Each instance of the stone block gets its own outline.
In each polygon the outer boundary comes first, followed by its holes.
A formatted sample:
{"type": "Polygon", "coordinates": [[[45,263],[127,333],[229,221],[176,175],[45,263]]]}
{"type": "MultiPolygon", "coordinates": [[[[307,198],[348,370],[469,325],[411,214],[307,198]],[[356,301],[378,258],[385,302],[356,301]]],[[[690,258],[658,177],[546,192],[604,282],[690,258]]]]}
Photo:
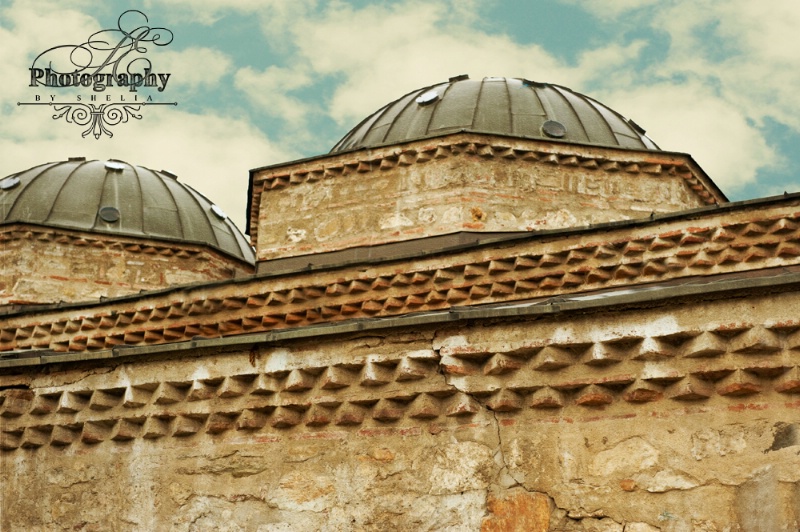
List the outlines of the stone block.
{"type": "Polygon", "coordinates": [[[765,466],[754,471],[750,479],[737,489],[735,507],[740,527],[744,530],[785,532],[796,531],[800,525],[800,510],[797,505],[798,499],[795,486],[780,482],[778,478],[778,472],[774,466],[765,466]]]}
{"type": "Polygon", "coordinates": [[[33,391],[22,389],[10,389],[5,391],[3,395],[4,399],[2,405],[0,405],[0,416],[5,417],[18,417],[29,411],[35,395],[33,391]]]}
{"type": "Polygon", "coordinates": [[[486,505],[489,514],[481,524],[481,532],[546,532],[549,530],[552,502],[545,494],[528,492],[518,489],[496,495],[488,494],[486,505]]]}

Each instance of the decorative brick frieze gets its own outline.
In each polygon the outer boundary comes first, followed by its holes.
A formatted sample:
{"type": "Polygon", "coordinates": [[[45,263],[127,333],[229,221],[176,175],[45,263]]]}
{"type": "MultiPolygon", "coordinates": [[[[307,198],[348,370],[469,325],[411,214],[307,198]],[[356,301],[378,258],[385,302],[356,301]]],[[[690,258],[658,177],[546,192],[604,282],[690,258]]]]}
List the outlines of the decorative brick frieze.
{"type": "Polygon", "coordinates": [[[725,411],[795,402],[800,390],[800,321],[789,315],[797,296],[790,294],[745,300],[738,308],[727,301],[696,303],[674,310],[666,320],[660,310],[607,312],[602,323],[582,315],[542,321],[501,323],[476,329],[457,325],[436,331],[432,349],[425,349],[419,338],[406,347],[389,333],[372,354],[366,344],[354,349],[336,341],[315,346],[299,343],[247,352],[212,355],[199,369],[192,356],[167,363],[145,362],[129,369],[119,368],[57,383],[47,376],[33,389],[18,387],[0,390],[0,446],[5,452],[21,449],[121,443],[134,439],[214,437],[235,438],[244,434],[289,435],[331,431],[413,427],[423,423],[457,423],[483,412],[545,420],[555,417],[661,415],[692,404],[725,411]]]}
{"type": "Polygon", "coordinates": [[[460,230],[495,231],[550,229],[645,217],[652,213],[674,212],[727,201],[688,156],[663,152],[636,152],[589,146],[563,146],[541,141],[463,134],[457,134],[439,139],[413,142],[404,146],[333,155],[251,172],[250,235],[260,261],[407,240],[423,236],[432,236],[460,230]]]}
{"type": "MultiPolygon", "coordinates": [[[[699,214],[693,219],[675,219],[651,226],[616,229],[505,243],[466,251],[451,252],[406,263],[401,271],[393,262],[377,264],[365,270],[356,266],[314,272],[253,278],[223,287],[189,287],[165,294],[144,295],[138,300],[121,301],[73,310],[53,310],[10,317],[0,325],[0,350],[49,349],[59,352],[107,349],[123,345],[143,345],[183,341],[198,337],[226,336],[359,318],[400,315],[420,311],[446,309],[457,305],[495,303],[569,294],[683,278],[789,266],[800,263],[800,214],[792,204],[755,211],[699,214]]],[[[596,364],[603,364],[613,350],[595,353],[596,364]]]]}
{"type": "Polygon", "coordinates": [[[174,285],[230,279],[252,273],[253,269],[250,265],[204,246],[189,243],[144,241],[129,237],[91,233],[21,224],[11,224],[0,227],[0,254],[4,267],[0,274],[0,305],[50,304],[62,302],[94,301],[102,298],[115,297],[166,288],[174,285]]]}

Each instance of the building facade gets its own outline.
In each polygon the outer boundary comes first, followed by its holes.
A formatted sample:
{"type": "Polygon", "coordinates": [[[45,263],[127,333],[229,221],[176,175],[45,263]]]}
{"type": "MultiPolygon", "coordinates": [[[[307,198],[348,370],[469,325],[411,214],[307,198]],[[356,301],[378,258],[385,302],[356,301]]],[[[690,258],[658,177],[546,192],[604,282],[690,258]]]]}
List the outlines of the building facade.
{"type": "Polygon", "coordinates": [[[600,103],[563,87],[517,79],[460,77],[404,95],[362,121],[326,155],[254,169],[249,175],[249,249],[213,204],[169,175],[114,161],[68,161],[33,169],[0,180],[3,312],[0,318],[0,520],[3,530],[536,530],[604,532],[797,530],[800,522],[800,442],[798,432],[800,337],[800,195],[731,203],[689,155],[660,150],[637,125],[600,103]],[[92,193],[97,202],[63,203],[68,198],[92,193]],[[165,207],[163,186],[177,199],[165,207]],[[53,190],[52,200],[34,191],[53,190]]]}

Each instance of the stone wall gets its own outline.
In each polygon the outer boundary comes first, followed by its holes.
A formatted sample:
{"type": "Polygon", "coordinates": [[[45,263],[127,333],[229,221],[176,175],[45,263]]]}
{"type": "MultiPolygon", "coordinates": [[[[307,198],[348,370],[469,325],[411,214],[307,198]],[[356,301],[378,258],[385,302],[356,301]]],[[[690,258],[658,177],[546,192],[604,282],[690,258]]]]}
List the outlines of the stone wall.
{"type": "Polygon", "coordinates": [[[635,152],[596,147],[554,145],[548,142],[462,134],[369,151],[335,155],[254,171],[252,178],[251,233],[260,261],[412,239],[461,231],[525,231],[566,228],[622,220],[648,218],[652,213],[674,212],[726,201],[706,186],[704,175],[688,156],[661,152],[635,152]]]}
{"type": "Polygon", "coordinates": [[[580,231],[546,234],[448,250],[407,260],[376,260],[366,263],[347,263],[333,267],[272,272],[227,283],[187,285],[166,292],[146,293],[137,297],[7,316],[0,324],[0,351],[50,350],[69,353],[189,341],[197,337],[227,337],[356,320],[366,320],[492,304],[508,304],[534,299],[571,297],[577,294],[628,288],[644,284],[677,284],[711,276],[768,275],[770,270],[788,272],[800,265],[800,214],[797,196],[754,204],[714,207],[686,216],[665,217],[580,231]]]}
{"type": "Polygon", "coordinates": [[[5,368],[0,376],[1,525],[3,530],[485,530],[536,530],[609,532],[797,530],[800,519],[800,434],[798,424],[800,381],[800,294],[737,292],[735,297],[653,301],[645,305],[555,313],[534,319],[510,318],[391,329],[283,341],[279,344],[176,344],[171,352],[89,362],[52,363],[41,368],[5,368]]]}
{"type": "Polygon", "coordinates": [[[156,290],[177,285],[227,279],[253,272],[251,266],[200,246],[114,236],[110,238],[95,234],[22,225],[5,225],[0,233],[0,305],[95,301],[101,299],[139,293],[144,290],[156,290]]]}

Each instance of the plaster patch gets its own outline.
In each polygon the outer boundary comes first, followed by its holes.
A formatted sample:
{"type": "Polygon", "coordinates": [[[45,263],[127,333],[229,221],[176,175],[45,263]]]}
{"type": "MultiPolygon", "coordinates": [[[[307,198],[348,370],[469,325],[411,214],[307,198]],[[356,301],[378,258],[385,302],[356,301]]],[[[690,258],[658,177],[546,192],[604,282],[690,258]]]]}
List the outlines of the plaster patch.
{"type": "Polygon", "coordinates": [[[635,477],[637,484],[651,493],[661,493],[674,490],[685,490],[694,488],[699,485],[696,480],[682,473],[668,470],[662,470],[653,475],[642,474],[635,477]]]}
{"type": "Polygon", "coordinates": [[[380,228],[384,230],[395,229],[406,227],[414,225],[414,224],[411,220],[401,213],[394,213],[394,214],[382,217],[379,222],[380,228]]]}
{"type": "Polygon", "coordinates": [[[446,224],[451,223],[460,223],[462,220],[462,208],[455,206],[449,208],[445,210],[441,217],[441,222],[446,224]]]}
{"type": "Polygon", "coordinates": [[[270,352],[265,362],[263,371],[268,373],[282,371],[294,368],[289,364],[290,360],[290,352],[285,349],[277,349],[270,352]]]}
{"type": "Polygon", "coordinates": [[[289,242],[293,243],[297,243],[305,240],[307,235],[307,231],[303,229],[291,228],[286,229],[286,238],[289,242]]]}
{"type": "Polygon", "coordinates": [[[435,222],[437,218],[436,211],[432,208],[421,208],[418,212],[418,220],[422,223],[431,223],[435,222]]]}
{"type": "Polygon", "coordinates": [[[283,475],[280,480],[278,488],[271,492],[270,503],[284,510],[320,512],[331,506],[335,492],[334,479],[323,475],[296,470],[283,475]]]}
{"type": "Polygon", "coordinates": [[[486,488],[494,466],[494,462],[491,450],[487,446],[472,442],[463,442],[455,444],[450,444],[443,446],[437,451],[429,476],[429,481],[432,487],[432,493],[437,494],[455,493],[486,488]]]}
{"type": "Polygon", "coordinates": [[[659,451],[639,437],[634,437],[618,444],[612,448],[597,454],[592,465],[592,474],[600,476],[605,476],[620,473],[626,474],[644,470],[657,465],[659,458],[659,451]]]}
{"type": "Polygon", "coordinates": [[[735,425],[717,429],[706,428],[691,435],[692,443],[691,453],[693,458],[698,461],[715,456],[725,456],[729,454],[738,454],[745,450],[747,446],[744,436],[744,428],[738,425],[735,425]]]}

